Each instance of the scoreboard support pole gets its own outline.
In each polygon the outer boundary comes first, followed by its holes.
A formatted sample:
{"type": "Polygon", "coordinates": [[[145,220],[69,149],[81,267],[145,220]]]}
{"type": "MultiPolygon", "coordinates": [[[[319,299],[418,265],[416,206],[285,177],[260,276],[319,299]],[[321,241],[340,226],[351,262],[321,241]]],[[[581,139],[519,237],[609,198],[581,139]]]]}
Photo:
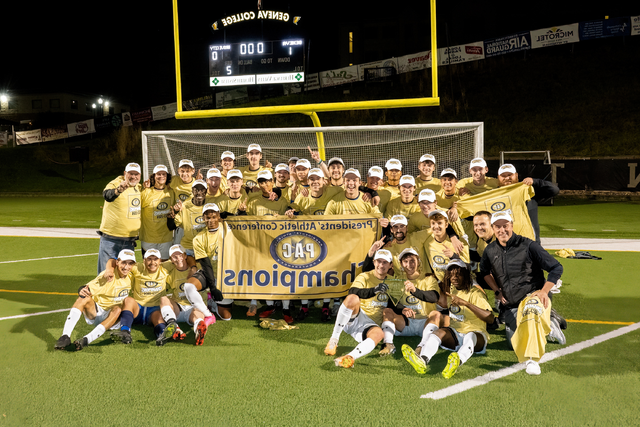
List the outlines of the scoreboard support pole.
{"type": "MultiPolygon", "coordinates": [[[[288,105],[204,110],[190,111],[182,111],[182,102],[181,83],[177,0],[173,0],[173,16],[176,77],[177,105],[176,119],[197,119],[223,117],[231,117],[261,115],[292,114],[304,114],[310,117],[315,127],[322,127],[317,112],[328,112],[357,110],[420,107],[439,106],[440,102],[438,95],[438,76],[436,10],[436,0],[430,0],[431,29],[432,91],[431,97],[367,101],[288,105]]],[[[322,159],[326,161],[325,154],[324,140],[322,132],[316,132],[319,153],[322,159]]]]}

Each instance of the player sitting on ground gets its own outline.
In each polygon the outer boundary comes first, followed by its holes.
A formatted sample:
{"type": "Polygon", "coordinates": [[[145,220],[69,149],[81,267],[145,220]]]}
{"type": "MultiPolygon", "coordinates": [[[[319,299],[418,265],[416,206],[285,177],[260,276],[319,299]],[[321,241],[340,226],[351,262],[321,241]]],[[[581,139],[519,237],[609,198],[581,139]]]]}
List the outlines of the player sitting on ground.
{"type": "Polygon", "coordinates": [[[172,212],[172,205],[176,210],[180,206],[174,206],[175,202],[175,196],[173,191],[170,187],[171,180],[171,176],[165,165],[157,165],[154,170],[148,181],[145,181],[141,196],[141,222],[140,237],[143,256],[146,250],[153,249],[159,249],[163,260],[169,259],[169,249],[172,245],[173,239],[173,233],[166,226],[167,218],[172,212]]]}
{"type": "Polygon", "coordinates": [[[395,353],[395,347],[393,343],[394,336],[421,336],[428,318],[429,313],[436,309],[435,303],[439,298],[439,289],[437,280],[434,275],[430,274],[425,275],[421,268],[421,261],[417,251],[413,248],[407,248],[398,255],[402,268],[401,274],[404,279],[404,292],[394,308],[388,307],[383,311],[383,322],[381,326],[384,333],[384,340],[385,346],[379,353],[380,357],[395,353]]]}
{"type": "Polygon", "coordinates": [[[420,172],[418,177],[416,179],[416,187],[418,192],[419,192],[425,189],[430,189],[435,193],[441,189],[440,180],[433,177],[435,170],[435,166],[436,160],[434,156],[430,154],[425,154],[419,159],[418,168],[420,172]]]}
{"type": "Polygon", "coordinates": [[[382,313],[388,302],[389,298],[387,294],[388,286],[385,281],[392,264],[392,256],[389,251],[381,249],[374,256],[375,270],[359,274],[354,281],[347,296],[344,300],[338,311],[332,335],[324,350],[325,355],[335,355],[340,335],[343,331],[351,335],[359,344],[351,352],[344,356],[335,359],[335,365],[347,368],[353,367],[355,360],[371,352],[385,336],[379,325],[382,321],[382,313]]]}
{"type": "Polygon", "coordinates": [[[118,256],[114,278],[110,280],[104,277],[104,272],[78,290],[79,297],[74,303],[65,322],[62,335],[57,341],[54,348],[60,351],[71,345],[70,337],[81,315],[84,315],[86,322],[90,325],[98,325],[88,334],[74,342],[76,350],[81,350],[103,334],[107,330],[115,326],[120,315],[122,303],[132,287],[132,277],[131,270],[136,263],[134,251],[129,250],[121,250],[118,256]]]}
{"type": "Polygon", "coordinates": [[[464,364],[474,353],[484,354],[489,339],[486,330],[487,324],[493,323],[494,317],[486,296],[481,290],[472,285],[470,272],[466,264],[459,259],[455,259],[448,264],[442,288],[439,305],[449,307],[449,316],[435,310],[430,313],[428,323],[424,330],[422,339],[418,349],[414,350],[406,344],[402,345],[402,352],[404,357],[414,368],[420,374],[425,374],[429,362],[436,353],[439,347],[454,352],[449,355],[447,365],[442,372],[444,378],[449,379],[455,374],[460,365],[464,364]]]}

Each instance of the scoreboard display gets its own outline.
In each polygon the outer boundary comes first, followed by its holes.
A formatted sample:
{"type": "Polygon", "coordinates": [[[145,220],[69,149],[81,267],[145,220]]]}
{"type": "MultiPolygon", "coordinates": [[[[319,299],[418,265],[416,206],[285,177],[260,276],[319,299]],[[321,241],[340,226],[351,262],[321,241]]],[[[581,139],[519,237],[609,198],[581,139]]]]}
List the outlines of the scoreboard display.
{"type": "Polygon", "coordinates": [[[267,84],[298,83],[304,82],[304,39],[290,39],[288,40],[264,41],[251,41],[239,43],[209,45],[209,77],[210,87],[267,84]]]}

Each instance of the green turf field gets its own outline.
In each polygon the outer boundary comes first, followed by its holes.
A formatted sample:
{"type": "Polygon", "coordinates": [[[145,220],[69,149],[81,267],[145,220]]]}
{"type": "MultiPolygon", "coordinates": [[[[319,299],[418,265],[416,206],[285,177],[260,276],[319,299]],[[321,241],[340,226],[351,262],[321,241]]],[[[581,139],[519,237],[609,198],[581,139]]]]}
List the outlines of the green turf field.
{"type": "MultiPolygon", "coordinates": [[[[65,309],[61,312],[0,321],[0,350],[2,387],[0,391],[0,425],[164,425],[216,423],[222,425],[446,425],[465,423],[481,426],[546,425],[637,425],[637,403],[640,398],[640,370],[636,355],[640,352],[639,330],[540,365],[544,374],[532,378],[523,371],[441,400],[423,399],[419,396],[517,363],[516,356],[506,348],[503,329],[492,334],[486,355],[472,357],[450,381],[439,376],[449,354],[441,350],[431,363],[431,373],[419,377],[399,354],[381,360],[376,351],[358,361],[352,370],[337,368],[323,350],[334,325],[319,323],[319,311],[313,308],[311,318],[299,323],[299,331],[266,331],[244,315],[246,307],[236,307],[233,321],[213,324],[202,348],[193,346],[194,336],[190,328],[185,341],[157,347],[150,327],[136,327],[132,346],[112,344],[107,333],[82,352],[53,351],[78,287],[94,277],[98,240],[77,239],[0,237],[0,244],[7,249],[0,254],[0,317],[65,309]],[[21,262],[6,262],[47,257],[65,257],[21,262]]],[[[604,260],[561,260],[565,267],[563,291],[554,297],[554,306],[569,319],[608,322],[640,322],[640,293],[637,288],[640,265],[637,253],[591,251],[604,260]]],[[[623,327],[618,324],[569,322],[567,346],[623,327]]],[[[337,354],[346,354],[357,343],[343,333],[337,354]]],[[[92,330],[81,318],[71,339],[76,339],[92,330]]],[[[396,338],[398,348],[405,342],[415,347],[419,338],[396,338]]],[[[548,352],[567,347],[548,343],[548,352]]]]}

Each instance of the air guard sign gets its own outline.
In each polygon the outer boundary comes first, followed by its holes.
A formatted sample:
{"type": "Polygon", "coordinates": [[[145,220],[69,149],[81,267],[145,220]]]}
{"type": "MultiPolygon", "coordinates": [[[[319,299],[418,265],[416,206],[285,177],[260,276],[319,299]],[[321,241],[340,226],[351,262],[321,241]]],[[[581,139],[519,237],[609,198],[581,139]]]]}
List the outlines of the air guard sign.
{"type": "Polygon", "coordinates": [[[227,231],[222,243],[222,249],[218,267],[218,284],[225,297],[233,299],[314,299],[340,297],[346,294],[356,276],[361,272],[361,267],[369,249],[380,233],[378,218],[370,215],[346,215],[342,216],[301,216],[291,219],[284,217],[233,217],[226,220],[227,231]]]}

